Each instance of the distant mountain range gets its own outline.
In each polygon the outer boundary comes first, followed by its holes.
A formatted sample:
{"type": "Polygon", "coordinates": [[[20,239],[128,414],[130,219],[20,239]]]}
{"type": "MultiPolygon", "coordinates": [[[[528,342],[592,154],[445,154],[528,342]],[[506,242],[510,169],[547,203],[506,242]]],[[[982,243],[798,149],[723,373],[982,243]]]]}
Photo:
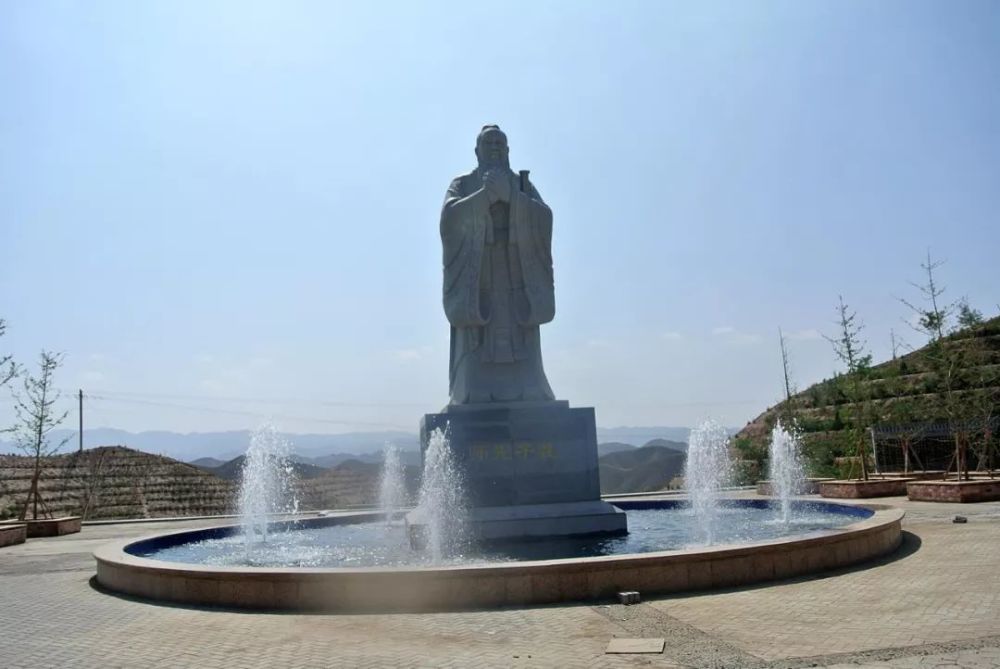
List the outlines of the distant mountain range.
{"type": "Polygon", "coordinates": [[[597,439],[599,443],[617,442],[632,445],[637,447],[645,445],[655,439],[662,439],[677,443],[687,444],[691,428],[685,427],[654,426],[652,427],[631,427],[597,428],[597,439]]]}
{"type": "MultiPolygon", "coordinates": [[[[84,448],[114,445],[120,445],[150,453],[159,454],[183,461],[190,461],[206,457],[228,461],[244,453],[250,441],[250,430],[183,434],[169,431],[150,431],[135,433],[112,428],[84,429],[84,448]]],[[[419,440],[417,434],[398,431],[333,434],[283,434],[303,461],[314,464],[310,458],[321,458],[332,453],[346,453],[354,455],[382,450],[387,442],[396,444],[402,450],[419,450],[419,440]]],[[[51,432],[51,442],[56,443],[66,438],[70,439],[63,452],[75,451],[77,431],[60,429],[51,432]]],[[[12,453],[16,450],[13,443],[0,441],[0,452],[12,453]]]]}
{"type": "MultiPolygon", "coordinates": [[[[117,445],[165,456],[188,462],[210,457],[222,464],[244,453],[249,443],[250,431],[237,431],[197,433],[179,433],[168,431],[148,431],[136,433],[112,428],[84,429],[84,448],[117,445]]],[[[419,464],[419,439],[417,434],[400,431],[384,431],[335,434],[286,434],[282,435],[291,443],[295,461],[328,468],[350,459],[373,463],[381,462],[381,453],[386,443],[393,443],[405,453],[412,452],[416,455],[404,455],[404,464],[419,464]]],[[[627,427],[599,428],[597,432],[598,443],[637,447],[656,439],[663,439],[676,443],[686,443],[690,429],[682,427],[627,427]]],[[[70,439],[62,452],[73,452],[77,443],[77,431],[62,429],[51,432],[51,441],[56,443],[66,438],[70,439]]],[[[0,440],[0,454],[17,452],[12,442],[0,440]]],[[[602,454],[611,452],[606,446],[601,449],[602,454]]]]}
{"type": "MultiPolygon", "coordinates": [[[[641,447],[619,442],[602,443],[598,446],[602,493],[640,492],[667,488],[675,477],[681,476],[686,458],[686,443],[654,438],[641,447]]],[[[302,482],[310,479],[341,480],[347,471],[368,480],[370,485],[361,485],[359,490],[374,487],[381,470],[381,452],[353,456],[349,454],[337,454],[314,459],[314,462],[331,462],[332,464],[319,466],[299,461],[292,463],[296,476],[302,482]]],[[[213,458],[202,458],[189,463],[228,482],[240,481],[245,456],[239,456],[225,463],[213,458]]],[[[402,459],[410,477],[419,481],[420,457],[416,451],[402,451],[402,459]]],[[[313,489],[326,485],[321,482],[306,484],[306,489],[313,489]]]]}
{"type": "MultiPolygon", "coordinates": [[[[203,470],[225,480],[236,482],[241,480],[246,456],[242,455],[229,461],[212,466],[201,464],[191,463],[203,470]]],[[[327,468],[299,462],[292,462],[290,465],[297,479],[311,479],[327,473],[327,468]]],[[[211,458],[203,458],[196,462],[206,462],[204,461],[219,462],[211,458]]]]}
{"type": "Polygon", "coordinates": [[[653,440],[643,447],[613,452],[601,456],[599,462],[600,470],[601,490],[603,494],[640,492],[661,490],[668,488],[674,479],[683,475],[686,453],[685,444],[663,440],[653,440]]]}
{"type": "MultiPolygon", "coordinates": [[[[119,446],[110,446],[46,457],[42,466],[45,478],[41,487],[45,505],[51,512],[82,515],[87,518],[128,518],[231,513],[235,509],[244,455],[225,461],[205,456],[188,465],[169,458],[119,446]]],[[[656,438],[640,448],[619,441],[601,444],[600,470],[603,493],[657,490],[671,486],[684,467],[686,444],[656,438]]],[[[300,462],[294,464],[296,497],[304,509],[348,508],[377,502],[381,463],[364,461],[359,457],[350,457],[329,468],[300,462]]],[[[16,515],[25,498],[32,478],[33,462],[31,457],[0,455],[0,518],[16,515]]],[[[408,463],[404,468],[405,483],[412,502],[420,481],[420,467],[408,463]]],[[[419,460],[417,451],[404,451],[407,460],[419,460]]]]}

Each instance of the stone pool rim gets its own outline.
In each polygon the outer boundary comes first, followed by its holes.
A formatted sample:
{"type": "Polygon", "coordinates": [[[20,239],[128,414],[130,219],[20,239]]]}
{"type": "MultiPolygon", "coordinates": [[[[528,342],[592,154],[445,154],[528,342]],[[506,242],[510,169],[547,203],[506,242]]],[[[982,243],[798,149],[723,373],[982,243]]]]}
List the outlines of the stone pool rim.
{"type": "MultiPolygon", "coordinates": [[[[606,599],[625,589],[654,594],[741,586],[858,564],[895,551],[901,542],[902,509],[880,504],[849,505],[799,498],[795,503],[826,508],[859,519],[840,528],[815,531],[808,534],[754,542],[655,552],[489,564],[405,567],[272,567],[214,566],[162,561],[129,553],[128,549],[147,542],[169,540],[232,528],[232,524],[149,535],[101,545],[94,553],[97,565],[97,582],[109,591],[168,603],[250,609],[345,612],[440,611],[606,599]],[[868,510],[872,514],[866,518],[857,517],[868,510]]],[[[382,517],[377,511],[330,513],[331,523],[364,522],[382,517]]],[[[624,506],[638,508],[649,505],[677,506],[677,500],[615,500],[624,506]]],[[[758,507],[764,500],[737,499],[726,502],[758,507]]]]}

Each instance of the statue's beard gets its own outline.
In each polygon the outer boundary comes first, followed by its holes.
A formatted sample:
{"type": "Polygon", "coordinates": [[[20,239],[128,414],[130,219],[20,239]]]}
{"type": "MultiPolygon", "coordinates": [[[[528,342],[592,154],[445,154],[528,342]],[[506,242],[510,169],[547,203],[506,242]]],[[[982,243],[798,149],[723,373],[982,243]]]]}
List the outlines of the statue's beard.
{"type": "Polygon", "coordinates": [[[483,172],[490,170],[503,170],[510,171],[509,159],[502,157],[495,159],[486,158],[479,161],[479,169],[483,172]]]}

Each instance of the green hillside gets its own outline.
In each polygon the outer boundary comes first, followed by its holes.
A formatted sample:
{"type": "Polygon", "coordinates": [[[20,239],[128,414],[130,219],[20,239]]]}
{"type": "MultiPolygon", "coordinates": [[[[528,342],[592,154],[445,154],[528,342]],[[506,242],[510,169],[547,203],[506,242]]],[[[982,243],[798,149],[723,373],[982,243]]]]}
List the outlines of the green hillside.
{"type": "MultiPolygon", "coordinates": [[[[881,444],[883,434],[894,443],[908,442],[926,469],[945,469],[957,467],[952,455],[956,445],[964,449],[966,470],[997,466],[997,423],[1000,418],[1000,317],[953,333],[908,354],[871,367],[853,375],[839,375],[816,384],[769,409],[746,425],[732,441],[742,464],[743,480],[751,480],[762,472],[771,430],[778,419],[796,424],[801,434],[811,475],[822,476],[858,475],[860,468],[856,456],[862,438],[881,444]]],[[[901,449],[879,446],[883,471],[901,464],[901,449]]],[[[868,457],[874,459],[867,444],[868,457]]],[[[869,468],[876,463],[865,460],[869,468]]]]}

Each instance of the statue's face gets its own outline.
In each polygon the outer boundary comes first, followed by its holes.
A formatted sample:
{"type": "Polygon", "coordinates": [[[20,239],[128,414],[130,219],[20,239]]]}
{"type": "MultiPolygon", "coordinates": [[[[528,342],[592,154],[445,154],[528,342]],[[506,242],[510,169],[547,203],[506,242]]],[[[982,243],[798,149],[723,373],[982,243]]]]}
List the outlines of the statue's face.
{"type": "Polygon", "coordinates": [[[509,151],[506,138],[502,132],[495,130],[488,130],[480,136],[477,143],[476,154],[481,165],[486,166],[506,166],[508,163],[508,157],[509,151]]]}

